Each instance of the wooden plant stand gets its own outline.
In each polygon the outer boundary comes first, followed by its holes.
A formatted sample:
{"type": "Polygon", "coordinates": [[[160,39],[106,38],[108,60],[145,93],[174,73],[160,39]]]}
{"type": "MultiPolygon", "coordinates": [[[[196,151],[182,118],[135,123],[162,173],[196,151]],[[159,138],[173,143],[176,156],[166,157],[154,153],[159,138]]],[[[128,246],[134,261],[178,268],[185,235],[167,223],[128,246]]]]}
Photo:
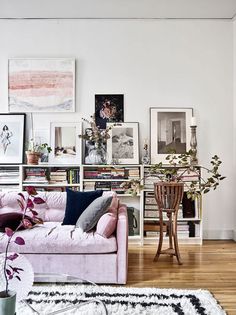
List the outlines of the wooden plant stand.
{"type": "Polygon", "coordinates": [[[167,254],[171,256],[176,256],[179,265],[183,264],[182,263],[180,256],[178,243],[177,232],[177,222],[178,212],[179,206],[182,200],[184,191],[184,184],[176,182],[159,182],[154,184],[155,198],[157,202],[159,212],[160,228],[160,234],[158,248],[155,256],[153,261],[157,261],[161,253],[162,254],[167,254]],[[163,212],[167,213],[168,220],[167,225],[168,225],[169,243],[169,248],[162,251],[163,237],[163,212]]]}

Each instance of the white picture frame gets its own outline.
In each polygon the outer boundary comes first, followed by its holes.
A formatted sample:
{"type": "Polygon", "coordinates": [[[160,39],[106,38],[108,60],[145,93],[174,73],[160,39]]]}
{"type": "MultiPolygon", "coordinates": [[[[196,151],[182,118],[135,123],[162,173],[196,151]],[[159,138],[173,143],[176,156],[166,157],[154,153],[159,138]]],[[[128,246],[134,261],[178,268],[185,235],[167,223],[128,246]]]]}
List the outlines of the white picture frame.
{"type": "Polygon", "coordinates": [[[9,112],[75,112],[75,59],[65,58],[13,58],[8,60],[8,106],[9,112]]]}
{"type": "Polygon", "coordinates": [[[49,159],[50,164],[63,165],[77,165],[81,164],[81,160],[82,144],[81,139],[78,137],[81,133],[82,128],[82,124],[78,122],[51,122],[50,130],[50,134],[51,139],[50,144],[52,151],[50,154],[49,159]]]}
{"type": "Polygon", "coordinates": [[[176,154],[185,153],[190,150],[190,141],[191,133],[190,129],[191,119],[193,115],[193,108],[179,108],[152,107],[150,110],[150,137],[151,159],[151,164],[156,164],[161,162],[168,165],[168,161],[165,159],[171,150],[175,150],[176,154]]]}
{"type": "Polygon", "coordinates": [[[129,165],[134,164],[139,164],[139,122],[126,122],[122,123],[107,123],[107,126],[113,126],[109,132],[110,137],[107,141],[107,156],[109,163],[113,163],[115,160],[119,164],[129,165]]]}
{"type": "Polygon", "coordinates": [[[0,116],[0,164],[22,164],[24,160],[25,133],[26,114],[13,114],[1,113],[0,116]]]}

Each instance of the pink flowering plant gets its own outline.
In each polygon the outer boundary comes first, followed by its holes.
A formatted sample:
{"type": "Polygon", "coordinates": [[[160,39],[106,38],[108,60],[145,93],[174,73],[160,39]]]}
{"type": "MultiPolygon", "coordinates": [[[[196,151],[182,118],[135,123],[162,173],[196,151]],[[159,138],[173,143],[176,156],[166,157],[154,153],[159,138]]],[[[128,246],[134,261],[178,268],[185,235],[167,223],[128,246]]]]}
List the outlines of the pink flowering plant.
{"type": "Polygon", "coordinates": [[[15,278],[21,281],[20,274],[24,269],[12,266],[12,262],[17,259],[18,255],[17,253],[9,254],[9,248],[12,243],[14,243],[20,246],[24,245],[26,243],[22,237],[18,236],[15,237],[16,232],[22,229],[28,229],[32,228],[36,224],[43,224],[43,221],[37,217],[38,213],[34,210],[35,205],[46,203],[41,197],[37,196],[37,193],[34,187],[26,187],[27,194],[26,196],[22,193],[17,194],[19,195],[18,203],[22,212],[22,217],[21,221],[15,230],[8,227],[5,228],[5,234],[8,238],[5,250],[4,263],[4,274],[6,283],[5,290],[5,297],[9,296],[9,281],[15,278]],[[30,216],[26,215],[30,213],[30,216]]]}

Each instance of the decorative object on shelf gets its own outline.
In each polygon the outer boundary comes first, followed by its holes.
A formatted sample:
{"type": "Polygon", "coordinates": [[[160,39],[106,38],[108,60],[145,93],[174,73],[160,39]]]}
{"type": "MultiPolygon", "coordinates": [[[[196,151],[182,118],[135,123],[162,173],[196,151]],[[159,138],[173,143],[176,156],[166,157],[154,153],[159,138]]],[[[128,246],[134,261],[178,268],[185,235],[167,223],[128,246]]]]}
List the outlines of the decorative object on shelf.
{"type": "Polygon", "coordinates": [[[144,140],[143,151],[142,160],[142,164],[146,165],[150,164],[150,159],[148,147],[148,143],[147,139],[144,140]]]}
{"type": "Polygon", "coordinates": [[[198,164],[197,153],[197,145],[196,130],[197,126],[196,121],[196,117],[192,117],[191,120],[191,126],[190,124],[191,132],[191,136],[190,145],[192,154],[191,155],[190,160],[190,164],[192,165],[196,165],[198,164]]]}
{"type": "Polygon", "coordinates": [[[45,151],[49,154],[52,150],[50,146],[46,143],[38,144],[33,140],[35,139],[31,139],[29,143],[28,150],[26,151],[27,163],[27,164],[32,165],[37,165],[39,162],[40,157],[44,154],[45,154],[45,151]]]}
{"type": "MultiPolygon", "coordinates": [[[[48,129],[37,129],[33,131],[33,136],[34,140],[37,145],[42,145],[46,143],[50,143],[50,130],[48,129]]],[[[41,153],[41,156],[39,162],[41,164],[48,163],[49,161],[49,153],[52,151],[48,152],[47,148],[44,148],[41,153]]]]}
{"type": "Polygon", "coordinates": [[[106,123],[109,122],[123,122],[124,120],[124,95],[120,94],[113,94],[109,95],[95,95],[95,117],[96,125],[101,129],[106,129],[106,123]]]}
{"type": "Polygon", "coordinates": [[[79,134],[81,133],[81,123],[75,122],[68,122],[64,123],[60,122],[54,123],[54,121],[51,125],[51,142],[52,152],[49,157],[50,163],[55,164],[70,164],[72,165],[81,163],[81,142],[79,138],[79,134]]]}
{"type": "Polygon", "coordinates": [[[95,114],[90,117],[92,119],[90,120],[89,120],[82,118],[83,121],[89,125],[90,125],[90,128],[86,128],[84,134],[80,134],[79,136],[80,138],[85,140],[85,154],[84,163],[87,164],[106,164],[107,160],[107,156],[106,145],[107,141],[110,137],[109,132],[113,127],[113,123],[104,129],[100,129],[96,124],[95,118],[95,114]]]}
{"type": "Polygon", "coordinates": [[[9,78],[9,112],[75,112],[75,60],[62,58],[53,59],[33,58],[23,59],[10,59],[8,64],[9,78]]]}
{"type": "Polygon", "coordinates": [[[25,125],[25,120],[26,114],[5,114],[1,113],[0,116],[0,164],[12,164],[23,163],[24,151],[24,147],[25,125]]]}
{"type": "Polygon", "coordinates": [[[150,108],[150,128],[151,150],[151,163],[153,164],[166,161],[165,159],[170,150],[174,151],[178,154],[182,154],[188,152],[190,149],[190,125],[191,119],[193,112],[193,108],[150,108]]]}
{"type": "MultiPolygon", "coordinates": [[[[43,199],[37,196],[36,190],[32,187],[27,187],[27,195],[20,193],[17,195],[19,196],[18,203],[20,207],[22,214],[22,218],[18,226],[14,230],[8,227],[5,227],[5,234],[3,234],[2,242],[5,242],[5,252],[0,260],[0,269],[1,281],[1,285],[0,289],[4,291],[0,291],[0,313],[2,314],[15,315],[15,308],[16,294],[18,293],[12,291],[12,288],[19,289],[19,285],[16,285],[15,281],[20,281],[24,289],[30,289],[30,282],[32,286],[33,280],[33,274],[31,265],[26,263],[26,260],[17,253],[9,253],[9,248],[12,243],[14,243],[21,246],[25,244],[24,238],[15,235],[19,230],[24,229],[28,229],[33,227],[31,220],[36,224],[42,224],[42,220],[36,216],[39,214],[34,210],[34,204],[42,204],[46,202],[43,199]],[[29,220],[25,213],[29,212],[33,217],[29,220]],[[29,275],[24,276],[23,274],[29,271],[29,275]],[[13,282],[13,286],[10,287],[11,282],[13,282]],[[27,267],[23,270],[22,266],[27,267]],[[26,279],[26,282],[21,280],[26,279]]],[[[17,299],[25,297],[22,291],[17,299]]],[[[26,295],[29,293],[27,291],[26,295]]]]}
{"type": "MultiPolygon", "coordinates": [[[[138,122],[126,122],[124,123],[118,123],[114,124],[109,133],[110,137],[107,142],[107,149],[109,160],[109,164],[114,158],[119,160],[121,164],[139,164],[139,126],[138,122]]],[[[111,126],[109,123],[106,125],[111,126]]]]}

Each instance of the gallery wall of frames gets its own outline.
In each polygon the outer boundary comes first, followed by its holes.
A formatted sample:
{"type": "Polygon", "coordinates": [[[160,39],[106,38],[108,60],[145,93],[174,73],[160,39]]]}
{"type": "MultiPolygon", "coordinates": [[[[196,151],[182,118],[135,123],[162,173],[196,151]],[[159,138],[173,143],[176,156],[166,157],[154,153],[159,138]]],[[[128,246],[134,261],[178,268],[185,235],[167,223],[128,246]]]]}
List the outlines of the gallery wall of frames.
{"type": "MultiPolygon", "coordinates": [[[[0,163],[25,163],[24,151],[29,149],[33,145],[39,145],[46,143],[51,146],[52,151],[46,160],[53,164],[67,165],[80,164],[98,164],[93,157],[97,140],[89,136],[93,131],[93,124],[88,125],[89,119],[70,121],[51,121],[49,129],[35,129],[32,122],[34,113],[62,113],[75,112],[75,59],[56,59],[23,58],[19,59],[9,59],[8,64],[8,113],[0,114],[0,163]],[[25,131],[26,124],[28,124],[29,133],[26,138],[25,131]],[[80,136],[85,132],[87,136],[86,140],[82,140],[80,136]]],[[[157,163],[161,161],[165,163],[165,158],[172,148],[179,154],[186,152],[190,149],[190,126],[193,115],[193,108],[173,108],[167,107],[149,108],[149,114],[150,130],[149,139],[145,139],[143,144],[139,140],[139,122],[126,121],[125,113],[125,94],[110,94],[108,90],[106,94],[94,94],[94,110],[91,115],[97,128],[105,131],[110,126],[109,139],[100,139],[104,157],[103,164],[139,164],[145,152],[148,156],[146,162],[157,163]]]]}

